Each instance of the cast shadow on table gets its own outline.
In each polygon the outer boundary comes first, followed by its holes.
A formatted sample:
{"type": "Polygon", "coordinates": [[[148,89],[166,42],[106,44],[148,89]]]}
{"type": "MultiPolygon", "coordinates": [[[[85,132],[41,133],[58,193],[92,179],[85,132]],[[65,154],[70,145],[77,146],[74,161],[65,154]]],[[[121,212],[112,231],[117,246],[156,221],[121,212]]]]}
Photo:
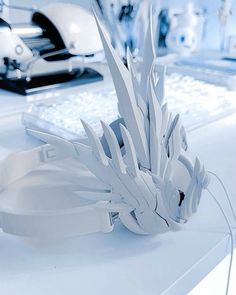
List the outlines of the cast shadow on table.
{"type": "Polygon", "coordinates": [[[161,241],[155,237],[149,236],[140,236],[130,232],[122,224],[117,224],[112,233],[102,234],[93,234],[64,239],[60,239],[48,241],[34,241],[9,235],[4,233],[0,233],[0,259],[1,263],[0,270],[1,275],[8,275],[21,274],[27,272],[34,272],[47,270],[69,268],[78,268],[88,266],[92,264],[98,264],[111,263],[112,261],[130,258],[154,251],[161,245],[161,241]]]}

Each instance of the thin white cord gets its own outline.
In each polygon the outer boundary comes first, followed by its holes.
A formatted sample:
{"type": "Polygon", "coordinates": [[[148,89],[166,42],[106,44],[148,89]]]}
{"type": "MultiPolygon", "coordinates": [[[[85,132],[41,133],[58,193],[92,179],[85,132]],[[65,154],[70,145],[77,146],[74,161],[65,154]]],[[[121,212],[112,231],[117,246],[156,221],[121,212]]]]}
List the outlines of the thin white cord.
{"type": "Polygon", "coordinates": [[[213,172],[209,171],[207,171],[208,173],[212,175],[218,180],[221,185],[223,189],[227,199],[233,215],[235,221],[236,223],[236,214],[231,201],[229,195],[223,182],[219,176],[213,172]]]}
{"type": "Polygon", "coordinates": [[[222,207],[211,191],[207,188],[206,190],[207,190],[209,194],[213,199],[219,208],[226,222],[229,229],[229,233],[231,240],[231,253],[229,266],[228,273],[227,281],[226,292],[225,294],[228,295],[230,282],[232,266],[234,251],[234,238],[232,230],[232,228],[228,219],[222,207]]]}

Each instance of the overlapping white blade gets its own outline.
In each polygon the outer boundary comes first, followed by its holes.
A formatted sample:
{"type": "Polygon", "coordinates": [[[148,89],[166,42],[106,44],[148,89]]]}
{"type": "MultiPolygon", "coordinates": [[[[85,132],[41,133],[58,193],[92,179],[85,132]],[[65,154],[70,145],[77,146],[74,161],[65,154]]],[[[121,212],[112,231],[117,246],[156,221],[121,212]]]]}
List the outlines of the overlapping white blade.
{"type": "Polygon", "coordinates": [[[154,82],[152,78],[150,78],[149,81],[149,115],[150,125],[151,123],[154,127],[156,131],[156,133],[159,139],[160,136],[162,124],[162,112],[160,104],[158,102],[155,91],[154,90],[154,82]]]}
{"type": "Polygon", "coordinates": [[[126,165],[128,170],[133,176],[133,177],[137,177],[139,173],[139,168],[138,166],[136,154],[132,139],[129,132],[128,131],[123,125],[120,125],[122,136],[124,143],[126,153],[124,159],[126,165]]]}
{"type": "Polygon", "coordinates": [[[176,115],[174,119],[171,123],[165,138],[165,145],[168,152],[170,158],[174,160],[175,160],[179,157],[181,150],[182,146],[182,142],[180,136],[180,128],[179,115],[176,115]]]}
{"type": "Polygon", "coordinates": [[[110,186],[110,190],[115,193],[119,193],[121,195],[125,197],[124,202],[136,209],[140,204],[136,197],[128,189],[126,185],[127,183],[121,180],[122,174],[125,178],[126,174],[119,173],[120,169],[117,170],[114,164],[112,159],[108,159],[109,165],[107,166],[103,165],[94,155],[91,149],[84,145],[80,143],[74,143],[76,149],[78,153],[78,158],[81,163],[87,166],[88,169],[99,179],[105,184],[110,186]]]}
{"type": "Polygon", "coordinates": [[[169,119],[169,114],[166,102],[162,107],[162,118],[161,133],[161,137],[163,138],[166,134],[168,121],[169,119]]]}
{"type": "Polygon", "coordinates": [[[197,187],[196,196],[197,197],[193,198],[192,211],[195,213],[197,210],[197,208],[199,204],[202,192],[203,184],[206,173],[204,166],[203,166],[201,170],[197,176],[197,187]]]}
{"type": "Polygon", "coordinates": [[[147,78],[149,75],[154,61],[156,57],[155,47],[153,43],[153,38],[152,19],[152,13],[150,9],[149,16],[149,23],[145,39],[144,47],[143,52],[143,58],[141,76],[140,84],[141,94],[144,100],[147,100],[147,78]]]}
{"type": "Polygon", "coordinates": [[[149,168],[150,165],[149,160],[149,155],[148,144],[147,140],[144,126],[141,119],[139,109],[136,100],[133,87],[131,78],[129,72],[120,59],[114,49],[111,45],[98,19],[96,19],[100,35],[103,45],[110,70],[116,90],[117,95],[119,103],[119,110],[132,137],[136,150],[138,158],[142,166],[149,168]]]}
{"type": "Polygon", "coordinates": [[[157,65],[152,67],[152,72],[151,70],[153,81],[154,79],[154,90],[159,103],[162,105],[164,98],[165,92],[164,94],[165,87],[164,89],[165,78],[165,74],[166,70],[165,66],[161,65],[157,65]]]}
{"type": "Polygon", "coordinates": [[[133,57],[128,47],[127,52],[127,58],[128,68],[130,72],[131,77],[134,91],[136,100],[139,107],[142,113],[142,116],[146,119],[148,120],[148,110],[147,101],[146,101],[142,98],[141,93],[140,86],[138,80],[137,73],[135,69],[135,67],[133,63],[133,57]]]}
{"type": "Polygon", "coordinates": [[[82,123],[85,131],[88,137],[89,141],[89,143],[98,160],[101,161],[102,164],[106,166],[108,165],[108,160],[105,153],[99,138],[98,137],[94,131],[87,123],[82,120],[81,121],[82,123]]]}
{"type": "Polygon", "coordinates": [[[177,160],[181,152],[182,144],[181,138],[180,137],[180,124],[179,119],[178,119],[174,128],[171,134],[169,141],[169,155],[170,157],[173,161],[177,160]]]}
{"type": "Polygon", "coordinates": [[[161,133],[162,117],[162,113],[161,108],[157,100],[154,90],[153,86],[153,82],[150,78],[149,85],[149,107],[150,133],[150,157],[151,169],[152,173],[159,175],[160,171],[161,157],[161,133]]]}
{"type": "Polygon", "coordinates": [[[199,175],[201,169],[201,165],[200,162],[198,158],[196,158],[192,175],[191,179],[189,184],[185,195],[186,203],[186,213],[185,211],[186,216],[190,216],[192,214],[193,210],[193,205],[194,199],[196,196],[195,192],[197,189],[198,184],[197,180],[197,176],[199,175]]]}
{"type": "Polygon", "coordinates": [[[74,157],[76,156],[76,152],[72,143],[60,137],[47,133],[30,129],[27,129],[28,134],[29,134],[41,140],[46,143],[51,144],[54,148],[56,152],[57,155],[63,157],[74,157]]]}
{"type": "Polygon", "coordinates": [[[120,173],[125,174],[126,170],[126,168],[124,164],[119,145],[116,137],[111,127],[102,121],[101,122],[104,134],[105,137],[109,147],[110,152],[112,157],[112,161],[115,167],[119,172],[120,173]]]}

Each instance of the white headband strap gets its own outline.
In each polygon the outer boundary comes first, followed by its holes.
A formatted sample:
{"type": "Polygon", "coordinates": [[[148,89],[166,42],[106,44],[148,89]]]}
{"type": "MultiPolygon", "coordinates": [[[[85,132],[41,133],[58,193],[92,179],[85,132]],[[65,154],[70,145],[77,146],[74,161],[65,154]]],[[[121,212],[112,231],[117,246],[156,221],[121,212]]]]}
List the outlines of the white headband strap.
{"type": "MultiPolygon", "coordinates": [[[[34,210],[20,210],[5,208],[0,206],[0,226],[5,232],[17,235],[31,237],[44,238],[61,237],[100,232],[110,232],[113,228],[111,213],[95,205],[87,205],[85,206],[67,209],[38,211],[34,210]]],[[[26,175],[43,164],[56,160],[64,158],[66,155],[56,153],[54,148],[51,145],[47,144],[36,148],[22,152],[10,154],[0,161],[0,187],[4,190],[7,186],[26,175]]]]}

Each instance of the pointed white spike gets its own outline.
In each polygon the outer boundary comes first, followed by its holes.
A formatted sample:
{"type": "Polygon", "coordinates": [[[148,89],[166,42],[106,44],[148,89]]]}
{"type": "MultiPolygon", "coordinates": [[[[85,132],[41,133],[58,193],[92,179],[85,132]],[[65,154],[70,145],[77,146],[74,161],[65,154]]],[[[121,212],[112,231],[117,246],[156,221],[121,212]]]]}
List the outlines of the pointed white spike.
{"type": "MultiPolygon", "coordinates": [[[[74,143],[76,149],[78,153],[78,158],[81,163],[87,166],[88,169],[99,179],[107,185],[113,190],[120,193],[121,195],[125,197],[126,202],[135,208],[139,207],[139,203],[135,196],[133,196],[131,192],[128,191],[126,185],[122,179],[121,179],[123,175],[126,179],[127,174],[123,174],[119,173],[119,169],[116,169],[112,159],[108,159],[109,163],[109,166],[102,165],[100,161],[98,161],[92,152],[91,148],[80,143],[74,143]]],[[[123,163],[125,171],[125,166],[123,163]]]]}
{"type": "Polygon", "coordinates": [[[201,189],[197,183],[197,181],[194,185],[193,191],[191,196],[190,201],[188,205],[187,210],[188,217],[192,215],[192,214],[196,212],[197,208],[198,197],[199,193],[199,189],[201,189]]]}
{"type": "Polygon", "coordinates": [[[201,165],[199,161],[199,163],[200,165],[198,173],[196,175],[197,186],[197,190],[196,190],[194,198],[193,197],[192,211],[195,213],[197,210],[198,204],[199,206],[200,199],[202,192],[203,185],[202,185],[204,180],[205,174],[206,176],[205,168],[203,165],[201,169],[201,165]]]}
{"type": "Polygon", "coordinates": [[[202,186],[198,184],[197,186],[196,184],[196,188],[193,195],[194,195],[193,198],[192,209],[192,213],[196,213],[200,200],[200,198],[202,191],[202,186]]]}
{"type": "Polygon", "coordinates": [[[134,73],[135,75],[136,73],[133,61],[133,57],[129,48],[128,46],[126,54],[127,58],[127,63],[129,71],[134,73]]]}
{"type": "Polygon", "coordinates": [[[147,140],[144,126],[140,117],[139,109],[136,100],[132,83],[131,77],[129,72],[118,56],[116,52],[110,43],[106,34],[95,14],[95,17],[100,35],[103,45],[108,63],[110,71],[112,76],[118,99],[119,103],[119,109],[127,127],[130,131],[137,153],[138,158],[142,166],[149,168],[149,155],[148,144],[147,140]]]}
{"type": "Polygon", "coordinates": [[[182,143],[180,135],[180,124],[178,119],[170,137],[169,144],[169,154],[172,159],[173,160],[177,160],[181,152],[182,144],[182,143]]]}
{"type": "Polygon", "coordinates": [[[125,174],[126,168],[124,163],[122,157],[119,145],[118,146],[118,142],[114,133],[110,126],[105,123],[102,120],[101,122],[104,134],[105,137],[109,147],[112,157],[112,161],[114,164],[116,168],[120,173],[125,174]]]}
{"type": "Polygon", "coordinates": [[[120,125],[120,127],[125,148],[126,152],[126,156],[124,159],[128,169],[134,177],[138,177],[137,176],[139,173],[139,169],[135,150],[131,136],[127,129],[122,125],[120,125]]]}
{"type": "Polygon", "coordinates": [[[169,114],[167,106],[167,103],[165,103],[162,107],[162,119],[161,134],[162,139],[165,134],[166,134],[167,126],[169,118],[169,114]]]}
{"type": "Polygon", "coordinates": [[[143,99],[141,96],[140,86],[138,81],[137,74],[135,67],[133,63],[133,57],[128,47],[127,52],[127,60],[128,66],[130,73],[132,81],[133,87],[135,90],[134,92],[136,100],[137,103],[142,112],[142,115],[146,118],[148,115],[148,111],[147,102],[143,100],[143,99]]]}
{"type": "Polygon", "coordinates": [[[91,127],[91,126],[81,119],[82,124],[87,135],[89,140],[90,145],[98,160],[101,161],[102,164],[106,166],[109,164],[108,161],[107,157],[105,154],[104,150],[100,141],[98,137],[94,131],[91,127]]]}
{"type": "Polygon", "coordinates": [[[202,184],[202,186],[204,189],[208,187],[206,186],[208,186],[210,182],[210,178],[208,173],[206,171],[202,184]]]}
{"type": "Polygon", "coordinates": [[[154,89],[153,78],[149,79],[149,100],[148,98],[149,104],[149,108],[150,124],[151,122],[156,130],[156,132],[158,137],[160,136],[162,121],[162,111],[159,103],[156,96],[154,89]]]}
{"type": "Polygon", "coordinates": [[[196,157],[195,162],[192,175],[191,180],[187,189],[185,197],[186,198],[187,206],[187,214],[190,215],[192,214],[193,208],[194,199],[195,195],[194,191],[198,185],[197,180],[197,175],[199,174],[201,167],[201,166],[200,162],[198,158],[197,159],[196,157]]]}
{"type": "Polygon", "coordinates": [[[165,87],[164,89],[165,78],[165,74],[166,70],[165,66],[161,65],[156,65],[158,66],[153,67],[152,73],[153,72],[152,78],[154,82],[155,87],[154,88],[156,96],[161,106],[162,104],[164,99],[165,93],[164,94],[165,87]],[[157,82],[155,84],[155,79],[154,75],[157,74],[158,76],[157,82]],[[155,74],[154,72],[155,70],[155,74]]]}
{"type": "Polygon", "coordinates": [[[150,78],[149,81],[149,109],[150,131],[150,157],[151,169],[152,173],[159,175],[160,171],[161,157],[161,142],[162,142],[160,134],[161,132],[162,117],[162,113],[161,109],[154,92],[153,85],[153,84],[150,78]]]}
{"type": "MultiPolygon", "coordinates": [[[[166,136],[165,137],[165,144],[166,150],[167,150],[170,157],[173,158],[178,155],[179,152],[180,154],[180,150],[182,146],[182,142],[180,136],[180,129],[179,118],[179,114],[177,114],[174,119],[174,120],[169,123],[169,125],[166,136]]],[[[171,121],[171,116],[170,119],[171,121]]],[[[175,158],[176,160],[176,157],[175,158]]]]}
{"type": "Polygon", "coordinates": [[[172,121],[172,114],[170,114],[169,121],[167,125],[167,132],[165,138],[165,145],[168,146],[168,141],[169,141],[173,131],[175,128],[179,120],[179,114],[176,115],[172,121]]]}
{"type": "Polygon", "coordinates": [[[42,141],[52,145],[59,156],[59,154],[62,155],[64,157],[74,157],[76,156],[76,152],[74,148],[73,143],[62,138],[51,134],[31,129],[27,129],[27,133],[33,136],[42,141]]]}
{"type": "Polygon", "coordinates": [[[167,140],[168,137],[168,133],[171,129],[171,125],[172,125],[175,118],[173,120],[173,113],[171,112],[169,112],[168,116],[168,120],[166,130],[166,135],[165,133],[166,137],[167,140]]]}
{"type": "Polygon", "coordinates": [[[160,172],[160,177],[163,177],[165,172],[168,161],[168,158],[166,150],[164,146],[164,144],[162,144],[161,147],[161,157],[160,172]]]}
{"type": "Polygon", "coordinates": [[[153,43],[153,37],[152,18],[152,12],[150,8],[149,15],[149,23],[145,39],[143,53],[144,51],[143,57],[142,70],[141,75],[140,88],[142,92],[142,96],[146,101],[147,97],[147,77],[149,76],[154,59],[155,61],[156,56],[155,47],[153,43]]]}
{"type": "Polygon", "coordinates": [[[172,166],[173,161],[170,159],[169,158],[166,162],[166,165],[165,170],[163,175],[164,179],[165,180],[171,179],[170,178],[170,177],[172,170],[173,164],[172,166]]]}

